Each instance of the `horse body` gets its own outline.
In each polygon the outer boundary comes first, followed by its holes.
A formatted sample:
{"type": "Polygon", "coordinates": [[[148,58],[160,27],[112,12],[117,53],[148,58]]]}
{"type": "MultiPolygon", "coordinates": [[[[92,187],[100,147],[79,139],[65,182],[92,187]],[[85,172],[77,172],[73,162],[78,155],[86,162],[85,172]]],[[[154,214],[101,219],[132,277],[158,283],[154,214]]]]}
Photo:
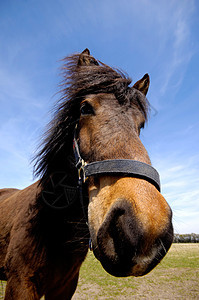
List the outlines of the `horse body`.
{"type": "Polygon", "coordinates": [[[7,280],[6,295],[5,299],[39,299],[44,294],[46,294],[46,299],[70,299],[76,287],[80,266],[85,257],[88,247],[86,243],[85,247],[79,240],[71,247],[67,245],[67,240],[74,239],[74,233],[71,227],[75,228],[75,235],[78,236],[78,229],[75,225],[71,226],[72,220],[68,224],[64,222],[63,214],[58,214],[51,211],[45,207],[40,207],[39,201],[41,190],[37,182],[23,190],[16,190],[8,189],[2,195],[4,198],[0,203],[0,227],[1,231],[0,256],[0,280],[7,280]],[[58,234],[61,232],[70,233],[63,238],[58,234]],[[6,199],[5,194],[8,194],[6,199]]]}
{"type": "Polygon", "coordinates": [[[140,141],[139,134],[147,117],[148,102],[145,97],[149,84],[149,78],[147,74],[132,87],[128,85],[132,82],[121,73],[95,60],[87,49],[80,54],[69,57],[64,69],[63,95],[61,103],[49,128],[42,148],[37,157],[35,174],[40,175],[40,180],[23,190],[5,189],[0,191],[0,280],[7,280],[5,300],[39,299],[44,295],[47,300],[54,300],[71,299],[77,285],[80,267],[86,256],[91,236],[94,254],[106,271],[115,276],[140,276],[144,275],[154,268],[164,256],[172,243],[173,229],[171,221],[172,215],[171,210],[166,201],[151,180],[139,175],[115,174],[106,173],[90,176],[86,182],[81,186],[84,170],[83,160],[89,165],[94,162],[108,162],[114,159],[117,162],[123,160],[139,161],[148,166],[152,165],[146,150],[140,141]],[[78,155],[74,152],[74,140],[76,151],[78,155]]]}

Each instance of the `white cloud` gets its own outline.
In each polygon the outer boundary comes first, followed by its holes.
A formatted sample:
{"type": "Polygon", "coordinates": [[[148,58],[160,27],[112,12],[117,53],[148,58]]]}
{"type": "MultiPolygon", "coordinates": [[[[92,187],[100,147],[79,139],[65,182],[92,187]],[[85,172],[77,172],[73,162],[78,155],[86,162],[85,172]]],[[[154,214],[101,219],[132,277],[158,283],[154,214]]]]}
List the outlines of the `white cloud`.
{"type": "Polygon", "coordinates": [[[154,159],[154,165],[160,173],[161,177],[162,189],[162,193],[170,205],[173,211],[173,216],[175,232],[180,233],[190,233],[192,232],[199,233],[199,176],[198,172],[199,166],[199,156],[197,155],[186,157],[183,152],[180,152],[169,155],[164,153],[161,159],[154,159]]]}
{"type": "Polygon", "coordinates": [[[0,99],[1,108],[0,113],[0,141],[1,139],[0,148],[0,163],[1,167],[0,178],[0,187],[10,187],[23,188],[29,185],[33,181],[32,168],[30,162],[33,156],[34,150],[36,149],[38,138],[41,134],[41,129],[46,119],[47,124],[47,112],[44,108],[45,102],[43,98],[39,96],[33,96],[37,94],[34,90],[32,83],[21,70],[12,70],[1,68],[0,73],[0,88],[1,92],[0,99]]]}
{"type": "Polygon", "coordinates": [[[179,2],[173,2],[172,12],[171,10],[168,15],[169,24],[170,22],[169,30],[166,35],[168,40],[170,40],[171,43],[167,49],[168,53],[169,53],[168,57],[164,57],[163,62],[163,66],[164,70],[162,70],[163,74],[163,82],[162,86],[160,90],[162,96],[164,95],[169,87],[172,87],[176,92],[179,88],[182,82],[188,64],[195,50],[189,46],[192,44],[191,39],[191,30],[190,32],[191,24],[191,20],[194,10],[194,1],[181,1],[179,6],[179,2]]]}

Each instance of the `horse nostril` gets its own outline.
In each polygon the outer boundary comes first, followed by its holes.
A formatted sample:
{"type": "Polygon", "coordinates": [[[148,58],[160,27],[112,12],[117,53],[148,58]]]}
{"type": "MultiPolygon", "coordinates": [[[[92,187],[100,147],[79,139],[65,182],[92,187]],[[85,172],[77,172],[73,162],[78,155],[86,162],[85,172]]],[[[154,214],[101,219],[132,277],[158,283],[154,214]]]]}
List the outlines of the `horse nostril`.
{"type": "Polygon", "coordinates": [[[110,256],[114,253],[120,260],[127,260],[130,256],[131,258],[135,255],[138,245],[140,233],[140,230],[135,217],[132,210],[131,206],[125,201],[118,201],[117,204],[113,207],[101,226],[98,232],[98,237],[97,235],[99,250],[104,254],[110,256]]]}

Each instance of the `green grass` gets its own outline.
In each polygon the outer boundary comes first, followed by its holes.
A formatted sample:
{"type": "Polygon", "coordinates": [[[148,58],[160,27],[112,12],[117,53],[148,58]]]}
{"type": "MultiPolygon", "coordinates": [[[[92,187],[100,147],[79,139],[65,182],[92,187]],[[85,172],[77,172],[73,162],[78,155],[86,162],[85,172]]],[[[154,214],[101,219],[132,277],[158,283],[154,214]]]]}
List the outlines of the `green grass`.
{"type": "Polygon", "coordinates": [[[161,265],[166,268],[193,268],[198,268],[199,266],[199,244],[195,243],[197,244],[173,244],[168,254],[164,260],[162,261],[161,265]]]}
{"type": "Polygon", "coordinates": [[[0,299],[4,299],[4,294],[6,283],[2,281],[0,281],[0,299]]]}
{"type": "MultiPolygon", "coordinates": [[[[72,300],[96,300],[117,299],[121,300],[125,299],[129,300],[134,299],[183,299],[199,299],[199,244],[173,244],[169,252],[163,260],[154,270],[144,277],[138,277],[116,278],[106,273],[99,262],[98,262],[90,251],[82,267],[80,273],[80,277],[77,289],[75,294],[72,300]]],[[[3,299],[3,289],[4,283],[0,284],[0,299],[3,299]]]]}
{"type": "Polygon", "coordinates": [[[80,278],[77,290],[73,298],[74,300],[95,299],[158,299],[199,299],[199,244],[173,244],[169,252],[160,264],[151,272],[143,277],[138,277],[116,278],[106,273],[99,262],[94,257],[92,253],[89,253],[86,260],[82,266],[80,274],[80,278]]]}

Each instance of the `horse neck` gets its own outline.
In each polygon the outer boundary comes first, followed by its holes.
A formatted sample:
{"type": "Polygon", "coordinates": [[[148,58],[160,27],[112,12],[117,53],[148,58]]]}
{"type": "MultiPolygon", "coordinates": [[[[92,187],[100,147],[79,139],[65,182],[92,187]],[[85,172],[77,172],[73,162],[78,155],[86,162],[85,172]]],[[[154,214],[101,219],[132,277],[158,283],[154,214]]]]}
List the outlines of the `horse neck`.
{"type": "Polygon", "coordinates": [[[44,183],[46,184],[41,184],[41,190],[37,199],[37,207],[38,211],[37,218],[37,226],[39,226],[38,231],[44,232],[40,234],[45,236],[46,241],[48,248],[52,248],[52,252],[57,251],[55,245],[59,245],[63,251],[71,252],[70,253],[79,251],[84,253],[88,250],[89,237],[89,233],[88,229],[80,201],[78,196],[73,203],[67,207],[60,209],[53,208],[47,205],[44,201],[43,195],[56,198],[60,197],[61,193],[64,202],[65,190],[67,185],[77,187],[77,183],[75,170],[71,168],[67,168],[67,172],[62,171],[57,171],[52,174],[49,180],[44,183]]]}

